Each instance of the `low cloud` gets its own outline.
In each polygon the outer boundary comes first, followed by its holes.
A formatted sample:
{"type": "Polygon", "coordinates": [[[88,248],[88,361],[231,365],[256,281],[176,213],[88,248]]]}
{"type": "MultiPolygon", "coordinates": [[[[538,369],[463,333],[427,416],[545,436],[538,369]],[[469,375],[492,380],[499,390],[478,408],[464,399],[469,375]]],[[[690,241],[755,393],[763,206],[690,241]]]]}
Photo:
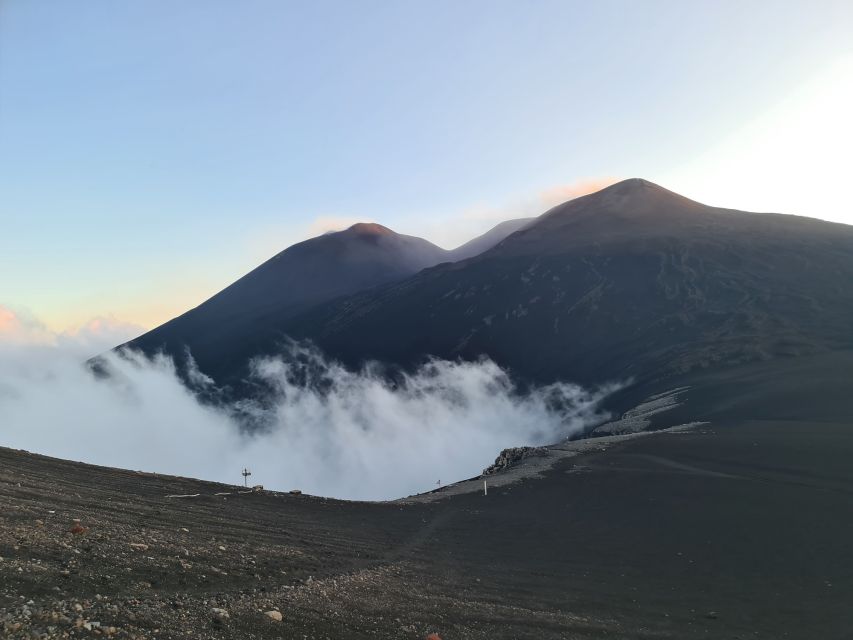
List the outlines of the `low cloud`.
{"type": "MultiPolygon", "coordinates": [[[[96,464],[202,478],[236,484],[245,465],[253,471],[252,480],[280,490],[298,488],[309,493],[353,499],[383,499],[404,496],[478,474],[505,447],[554,442],[604,418],[599,405],[610,389],[588,391],[566,382],[520,391],[506,372],[489,360],[473,363],[431,361],[416,371],[389,381],[375,364],[355,372],[327,359],[311,348],[295,346],[283,354],[254,362],[255,380],[269,390],[271,401],[214,408],[201,403],[179,380],[172,361],[162,356],[151,361],[137,354],[107,355],[108,378],[96,378],[80,361],[59,347],[8,346],[0,352],[0,445],[96,464]],[[242,417],[255,417],[265,428],[247,433],[242,417]]],[[[199,376],[197,383],[211,384],[199,376]]]]}
{"type": "Polygon", "coordinates": [[[507,220],[539,216],[551,208],[566,201],[595,192],[619,181],[617,177],[594,177],[581,179],[565,184],[555,185],[502,204],[482,203],[474,205],[452,215],[425,217],[421,228],[412,229],[407,232],[422,236],[446,248],[456,247],[485,232],[499,223],[507,220]]]}
{"type": "Polygon", "coordinates": [[[484,206],[471,208],[463,213],[462,217],[466,219],[493,220],[497,222],[513,218],[537,216],[556,205],[600,190],[618,182],[620,178],[610,177],[594,177],[580,179],[568,183],[556,185],[546,188],[535,194],[501,206],[493,207],[484,206]]]}
{"type": "Polygon", "coordinates": [[[599,177],[595,178],[586,178],[562,185],[557,185],[544,190],[539,193],[539,199],[543,208],[547,209],[567,201],[596,192],[618,182],[620,178],[608,177],[599,177]]]}
{"type": "Polygon", "coordinates": [[[293,244],[333,231],[341,231],[359,222],[379,222],[397,232],[422,237],[444,248],[451,249],[461,245],[506,220],[538,216],[554,206],[568,200],[595,192],[617,182],[620,178],[610,177],[590,177],[552,186],[503,203],[477,203],[461,210],[441,212],[423,212],[409,217],[409,223],[396,223],[392,220],[376,220],[370,216],[322,215],[295,229],[292,224],[266,228],[259,232],[254,232],[248,240],[252,254],[259,260],[266,259],[293,244]]]}
{"type": "Polygon", "coordinates": [[[81,359],[86,359],[144,333],[145,329],[140,325],[121,321],[111,316],[100,316],[93,318],[81,326],[57,332],[51,330],[28,311],[0,304],[0,354],[10,346],[20,346],[53,348],[81,359]]]}
{"type": "Polygon", "coordinates": [[[31,314],[23,310],[19,310],[0,304],[0,344],[30,345],[35,344],[50,344],[55,341],[56,335],[48,330],[40,321],[31,314]]]}
{"type": "Polygon", "coordinates": [[[362,222],[372,222],[372,219],[368,218],[341,217],[331,216],[321,216],[314,219],[308,226],[308,237],[314,237],[325,233],[344,230],[357,223],[362,222]]]}

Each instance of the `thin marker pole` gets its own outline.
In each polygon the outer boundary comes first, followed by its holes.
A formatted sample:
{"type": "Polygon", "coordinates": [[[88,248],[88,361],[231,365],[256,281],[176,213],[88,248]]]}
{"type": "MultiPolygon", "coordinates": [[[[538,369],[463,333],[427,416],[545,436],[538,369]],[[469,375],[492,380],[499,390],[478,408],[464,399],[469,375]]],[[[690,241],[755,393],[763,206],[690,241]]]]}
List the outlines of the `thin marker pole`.
{"type": "Polygon", "coordinates": [[[484,480],[484,495],[487,495],[488,493],[487,484],[487,480],[484,480]]]}

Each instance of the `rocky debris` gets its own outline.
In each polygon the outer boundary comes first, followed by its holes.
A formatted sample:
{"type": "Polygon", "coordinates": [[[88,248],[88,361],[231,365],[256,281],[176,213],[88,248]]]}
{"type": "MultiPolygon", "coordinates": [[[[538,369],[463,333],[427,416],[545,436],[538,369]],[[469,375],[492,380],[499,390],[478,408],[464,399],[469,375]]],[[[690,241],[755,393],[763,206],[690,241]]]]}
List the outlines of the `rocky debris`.
{"type": "Polygon", "coordinates": [[[293,495],[300,495],[302,494],[301,490],[297,489],[294,489],[289,491],[289,493],[293,495]]]}
{"type": "Polygon", "coordinates": [[[625,413],[618,419],[600,425],[590,432],[591,436],[619,435],[639,432],[647,429],[652,424],[651,417],[675,408],[681,404],[681,397],[690,387],[679,387],[646,398],[643,402],[625,413]]]}
{"type": "Polygon", "coordinates": [[[86,532],[88,528],[82,527],[80,519],[73,519],[71,527],[69,528],[69,532],[75,535],[80,535],[86,532]]]}
{"type": "Polygon", "coordinates": [[[498,455],[493,464],[483,470],[482,475],[492,475],[510,468],[516,465],[526,458],[536,456],[545,456],[549,453],[546,447],[538,447],[524,446],[505,449],[498,455]]]}
{"type": "Polygon", "coordinates": [[[304,496],[292,501],[270,491],[226,502],[211,497],[217,486],[186,480],[148,478],[144,484],[134,472],[111,471],[106,483],[103,470],[49,460],[25,458],[21,464],[5,464],[10,454],[0,452],[0,638],[12,640],[92,639],[111,640],[177,640],[182,638],[278,640],[283,637],[318,639],[343,637],[423,639],[440,628],[442,636],[481,640],[504,636],[507,620],[526,625],[544,617],[549,628],[568,628],[577,621],[566,614],[537,611],[534,618],[514,605],[469,598],[467,581],[455,597],[447,598],[447,585],[430,573],[426,580],[418,554],[393,556],[421,537],[433,518],[430,508],[354,504],[304,496]],[[382,510],[381,530],[362,520],[362,509],[382,510]],[[88,526],[87,535],[72,535],[67,532],[72,514],[88,526]],[[45,508],[61,502],[67,514],[44,518],[45,508]],[[168,500],[164,496],[198,493],[205,497],[194,500],[168,500]],[[31,479],[27,492],[16,486],[24,469],[31,479]],[[45,526],[34,523],[41,516],[45,526]]]}

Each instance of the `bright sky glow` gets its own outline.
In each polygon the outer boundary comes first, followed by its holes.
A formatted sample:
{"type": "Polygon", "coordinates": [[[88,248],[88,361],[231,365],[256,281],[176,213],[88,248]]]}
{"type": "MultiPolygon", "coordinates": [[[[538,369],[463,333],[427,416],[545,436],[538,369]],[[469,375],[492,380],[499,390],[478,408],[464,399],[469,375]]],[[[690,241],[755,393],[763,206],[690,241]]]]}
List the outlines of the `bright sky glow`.
{"type": "Polygon", "coordinates": [[[850,196],[853,136],[853,54],[832,61],[814,77],[797,87],[776,105],[734,131],[718,144],[664,178],[667,185],[700,201],[744,210],[788,213],[853,224],[853,201],[850,196]]]}
{"type": "Polygon", "coordinates": [[[373,221],[453,247],[502,219],[539,214],[559,199],[617,178],[645,177],[702,202],[742,209],[785,212],[853,223],[848,191],[853,103],[853,6],[848,0],[684,2],[680,0],[575,2],[564,0],[439,0],[421,3],[377,0],[304,2],[197,0],[144,2],[3,0],[0,4],[0,307],[34,319],[48,335],[89,331],[93,317],[114,326],[153,326],[190,308],[291,243],[358,220],[373,221]]]}

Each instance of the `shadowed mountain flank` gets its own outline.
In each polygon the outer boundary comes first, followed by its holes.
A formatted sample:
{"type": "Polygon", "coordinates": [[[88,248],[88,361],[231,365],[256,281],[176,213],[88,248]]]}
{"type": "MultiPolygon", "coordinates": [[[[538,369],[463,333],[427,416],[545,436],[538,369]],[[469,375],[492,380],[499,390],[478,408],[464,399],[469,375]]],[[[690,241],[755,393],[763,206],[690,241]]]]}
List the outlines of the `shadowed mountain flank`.
{"type": "Polygon", "coordinates": [[[152,354],[161,350],[181,361],[189,349],[202,371],[218,379],[227,379],[243,369],[249,357],[271,351],[284,336],[282,331],[289,319],[321,303],[381,285],[402,280],[427,267],[471,256],[491,247],[522,226],[525,220],[513,220],[502,223],[483,235],[452,251],[445,250],[421,238],[399,234],[377,223],[358,223],[343,231],[329,233],[294,245],[284,250],[197,307],[124,345],[152,354]]]}
{"type": "Polygon", "coordinates": [[[423,239],[397,234],[381,225],[359,223],[344,231],[326,234],[294,245],[284,250],[197,307],[132,341],[127,345],[151,353],[161,350],[180,358],[188,348],[202,369],[217,378],[240,366],[255,352],[255,345],[265,345],[276,338],[275,329],[286,319],[319,303],[371,287],[402,279],[443,260],[447,252],[423,239]]]}
{"type": "Polygon", "coordinates": [[[590,384],[616,378],[661,376],[723,364],[730,364],[850,346],[853,335],[853,227],[790,215],[749,213],[702,205],[642,179],[631,179],[558,206],[487,251],[466,261],[436,266],[399,283],[360,294],[307,312],[286,327],[291,336],[311,338],[332,355],[353,363],[372,358],[407,365],[428,355],[469,359],[486,354],[523,377],[544,381],[562,378],[590,384]]]}
{"type": "Polygon", "coordinates": [[[500,223],[484,234],[465,243],[455,249],[449,251],[449,261],[455,262],[473,257],[493,247],[515,232],[520,230],[533,222],[537,218],[522,218],[507,221],[500,223]]]}

